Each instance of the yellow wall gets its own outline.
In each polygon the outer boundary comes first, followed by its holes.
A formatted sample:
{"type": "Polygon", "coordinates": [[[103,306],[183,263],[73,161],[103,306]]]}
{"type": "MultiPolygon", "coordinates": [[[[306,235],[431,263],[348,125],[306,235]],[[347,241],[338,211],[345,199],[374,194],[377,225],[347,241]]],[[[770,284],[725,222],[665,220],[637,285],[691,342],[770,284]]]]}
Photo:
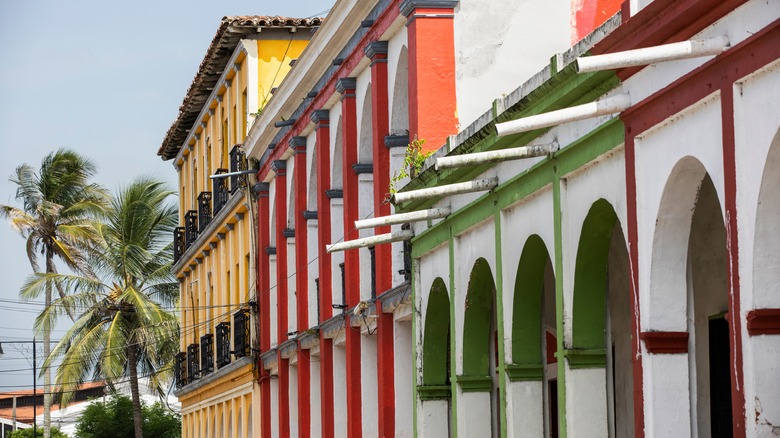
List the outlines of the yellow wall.
{"type": "MultiPolygon", "coordinates": [[[[229,152],[235,144],[242,143],[248,131],[247,114],[257,112],[258,108],[246,107],[255,95],[260,106],[271,97],[270,89],[279,84],[290,69],[289,62],[298,57],[308,42],[304,40],[243,40],[233,64],[227,66],[225,74],[192,129],[193,133],[183,151],[179,171],[180,224],[184,227],[184,214],[190,210],[198,210],[197,198],[202,191],[212,191],[211,175],[219,168],[229,169],[229,152]],[[256,83],[249,83],[250,71],[257,72],[256,83]]],[[[194,244],[197,248],[186,252],[189,258],[179,262],[180,269],[176,274],[180,281],[181,351],[186,352],[188,344],[200,344],[200,337],[208,333],[215,334],[217,324],[229,321],[233,330],[233,313],[247,306],[253,288],[252,261],[252,217],[245,191],[240,191],[230,196],[242,198],[218,226],[210,225],[211,234],[200,236],[194,244]]],[[[252,366],[247,365],[220,376],[208,384],[180,395],[183,415],[183,437],[218,436],[252,436],[253,381],[252,366]],[[232,424],[232,432],[228,435],[228,424],[232,424]],[[243,417],[238,419],[239,407],[243,417]]],[[[212,375],[218,374],[215,361],[215,370],[212,375]]]]}

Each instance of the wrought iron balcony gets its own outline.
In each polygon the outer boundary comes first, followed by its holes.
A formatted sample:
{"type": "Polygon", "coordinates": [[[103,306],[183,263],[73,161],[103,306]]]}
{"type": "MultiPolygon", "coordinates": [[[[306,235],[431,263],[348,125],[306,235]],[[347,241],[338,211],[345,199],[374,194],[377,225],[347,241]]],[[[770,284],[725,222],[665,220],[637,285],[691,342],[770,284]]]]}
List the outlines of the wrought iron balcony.
{"type": "Polygon", "coordinates": [[[230,350],[230,322],[224,322],[216,325],[216,358],[217,368],[221,368],[231,363],[230,350]]]}
{"type": "Polygon", "coordinates": [[[187,380],[189,384],[199,378],[199,363],[200,359],[199,352],[199,348],[198,344],[190,344],[187,348],[187,380]]]}
{"type": "Polygon", "coordinates": [[[186,353],[182,352],[176,354],[174,365],[175,381],[176,387],[179,388],[187,384],[186,366],[186,362],[187,358],[186,353]]]}
{"type": "Polygon", "coordinates": [[[174,230],[173,244],[174,258],[174,264],[179,260],[186,250],[185,227],[176,227],[174,230]]]}
{"type": "MultiPolygon", "coordinates": [[[[241,145],[235,145],[231,150],[229,154],[230,168],[230,172],[234,172],[243,171],[248,169],[247,162],[243,150],[241,149],[241,145]]],[[[236,175],[230,177],[230,194],[234,193],[238,188],[246,186],[246,175],[236,175]]]]}
{"type": "MultiPolygon", "coordinates": [[[[216,178],[212,180],[213,209],[213,215],[217,214],[227,202],[229,197],[227,178],[216,178]]],[[[228,169],[221,168],[216,170],[215,174],[217,175],[227,173],[228,169]]]]}
{"type": "Polygon", "coordinates": [[[199,232],[202,233],[211,221],[212,217],[212,208],[211,204],[212,198],[212,192],[201,192],[198,197],[198,218],[199,232]]]}
{"type": "Polygon", "coordinates": [[[233,353],[236,358],[245,357],[251,354],[250,314],[248,309],[241,309],[233,314],[234,326],[234,332],[233,353]]]}
{"type": "Polygon", "coordinates": [[[198,210],[189,210],[185,215],[185,222],[186,246],[187,248],[191,245],[197,240],[198,236],[198,210]]]}
{"type": "Polygon", "coordinates": [[[200,337],[200,355],[201,375],[205,375],[214,371],[214,356],[213,347],[214,339],[213,334],[207,334],[200,337]]]}

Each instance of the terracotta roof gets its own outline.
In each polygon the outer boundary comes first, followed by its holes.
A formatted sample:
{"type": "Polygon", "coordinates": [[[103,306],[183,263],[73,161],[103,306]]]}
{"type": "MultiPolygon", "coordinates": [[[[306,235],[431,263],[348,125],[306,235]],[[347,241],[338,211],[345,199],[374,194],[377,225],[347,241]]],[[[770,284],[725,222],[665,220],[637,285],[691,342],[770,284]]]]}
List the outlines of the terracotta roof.
{"type": "MultiPolygon", "coordinates": [[[[21,423],[32,424],[33,420],[34,407],[31,405],[26,406],[17,406],[16,411],[16,420],[21,423]]],[[[0,400],[5,399],[10,399],[16,396],[19,404],[22,404],[20,399],[33,396],[33,389],[21,390],[0,393],[0,400]]],[[[86,382],[79,387],[78,391],[84,391],[105,386],[105,382],[99,381],[94,382],[86,382]]],[[[13,407],[0,407],[0,417],[10,420],[13,418],[13,407]]],[[[52,403],[51,408],[52,412],[61,409],[60,403],[52,403]]],[[[43,414],[43,403],[37,405],[37,415],[43,414]]],[[[73,400],[69,405],[76,405],[84,402],[87,400],[73,400]]],[[[37,389],[36,393],[39,397],[43,395],[43,389],[37,389]]],[[[59,391],[58,386],[53,391],[59,391]]]]}
{"type": "Polygon", "coordinates": [[[177,155],[188,133],[217,83],[241,38],[258,33],[258,29],[263,28],[316,27],[321,25],[322,19],[317,17],[313,18],[293,18],[277,16],[227,16],[222,19],[220,25],[190,86],[179,109],[179,114],[169,129],[158,151],[158,155],[164,160],[172,159],[177,155]]]}

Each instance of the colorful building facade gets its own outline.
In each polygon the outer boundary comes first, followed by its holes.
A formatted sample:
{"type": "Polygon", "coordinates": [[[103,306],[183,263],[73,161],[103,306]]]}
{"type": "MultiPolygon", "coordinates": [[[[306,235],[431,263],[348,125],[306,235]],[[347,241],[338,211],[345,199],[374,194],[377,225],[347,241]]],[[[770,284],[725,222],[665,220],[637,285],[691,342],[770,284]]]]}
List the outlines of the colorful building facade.
{"type": "Polygon", "coordinates": [[[248,168],[242,144],[252,120],[260,114],[273,91],[290,69],[290,64],[302,51],[321,20],[257,16],[224,17],[185,98],[181,107],[158,152],[162,159],[172,161],[179,175],[180,226],[174,234],[174,271],[180,282],[181,352],[176,359],[176,395],[182,403],[182,433],[184,437],[226,436],[251,438],[259,429],[260,405],[254,356],[257,346],[254,248],[254,207],[246,185],[246,176],[239,173],[248,168]]]}
{"type": "Polygon", "coordinates": [[[779,433],[780,357],[780,235],[772,225],[780,222],[777,197],[769,194],[778,184],[780,120],[771,106],[780,94],[780,3],[761,1],[657,1],[624,3],[624,9],[512,92],[495,100],[491,110],[448,142],[423,173],[395,196],[398,212],[447,210],[447,217],[414,223],[412,240],[415,353],[415,430],[418,436],[585,436],[589,437],[662,436],[763,437],[779,433]],[[641,63],[628,51],[691,40],[723,44],[707,55],[641,63]],[[577,57],[618,53],[629,64],[602,71],[578,72],[577,57]],[[529,146],[545,151],[532,158],[510,160],[476,154],[498,150],[531,153],[529,146]],[[479,187],[467,193],[455,191],[457,182],[479,187]],[[595,111],[620,101],[609,111],[595,111]],[[515,133],[501,132],[512,124],[515,133]]]}

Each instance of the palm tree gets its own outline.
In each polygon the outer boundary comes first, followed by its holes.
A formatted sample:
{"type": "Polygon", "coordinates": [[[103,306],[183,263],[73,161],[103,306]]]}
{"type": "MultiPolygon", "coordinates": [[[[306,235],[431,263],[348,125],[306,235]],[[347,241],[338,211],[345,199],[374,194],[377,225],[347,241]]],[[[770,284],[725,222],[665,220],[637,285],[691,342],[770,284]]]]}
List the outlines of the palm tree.
{"type": "Polygon", "coordinates": [[[178,220],[177,208],[166,201],[171,192],[166,190],[161,183],[140,178],[123,189],[111,200],[103,223],[94,225],[100,238],[97,250],[90,253],[89,261],[96,275],[62,274],[50,273],[33,275],[23,287],[24,297],[36,297],[52,283],[60,283],[67,292],[36,318],[36,327],[48,327],[70,307],[82,310],[74,325],[54,348],[44,366],[50,366],[54,358],[62,358],[56,374],[56,382],[60,387],[62,403],[67,404],[74,389],[90,378],[104,379],[110,384],[130,382],[135,432],[136,437],[142,438],[141,405],[138,386],[139,374],[149,377],[152,385],[163,395],[165,385],[172,377],[173,362],[179,346],[179,325],[177,316],[165,308],[177,304],[178,284],[171,272],[171,237],[178,220]]]}
{"type": "MultiPolygon", "coordinates": [[[[22,208],[0,204],[0,217],[9,218],[12,227],[26,239],[27,256],[34,272],[40,273],[39,257],[43,258],[46,273],[56,273],[55,257],[60,259],[73,271],[88,274],[90,270],[84,255],[84,249],[93,243],[95,237],[89,219],[101,211],[105,203],[105,193],[101,187],[90,182],[96,171],[95,165],[71,150],[60,149],[44,157],[38,174],[28,163],[18,166],[9,180],[17,185],[16,199],[22,203],[22,208]]],[[[44,437],[50,437],[51,372],[44,370],[44,437]]],[[[58,283],[48,283],[45,290],[45,307],[50,307],[52,300],[52,286],[58,288],[61,297],[63,293],[58,283]]],[[[44,358],[50,355],[50,326],[43,331],[44,358]]]]}

